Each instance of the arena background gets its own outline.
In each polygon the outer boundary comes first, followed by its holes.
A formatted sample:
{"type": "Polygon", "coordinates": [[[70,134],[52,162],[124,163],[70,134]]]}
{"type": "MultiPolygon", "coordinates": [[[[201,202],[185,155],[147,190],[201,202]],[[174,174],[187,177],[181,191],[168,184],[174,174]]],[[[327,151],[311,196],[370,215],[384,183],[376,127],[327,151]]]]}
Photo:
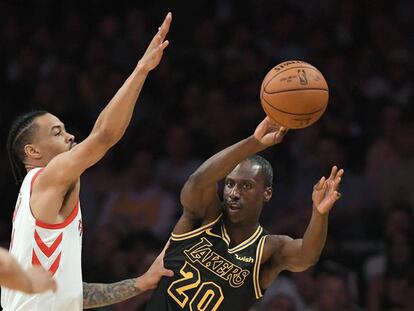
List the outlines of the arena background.
{"type": "MultiPolygon", "coordinates": [[[[331,214],[328,241],[319,263],[307,272],[294,274],[284,273],[253,310],[414,310],[413,211],[414,141],[413,94],[414,2],[409,0],[379,1],[338,0],[232,1],[228,0],[107,2],[103,1],[0,1],[0,145],[4,146],[0,155],[0,241],[2,246],[8,247],[11,229],[11,218],[18,190],[14,184],[7,158],[5,143],[10,122],[17,114],[33,109],[45,109],[59,116],[80,142],[88,134],[98,114],[133,69],[166,13],[173,11],[173,24],[168,36],[170,44],[159,67],[151,73],[144,86],[131,124],[125,136],[102,161],[83,176],[81,197],[84,221],[83,271],[85,281],[108,282],[139,275],[144,272],[166,239],[180,212],[178,194],[187,176],[204,160],[217,151],[249,135],[264,116],[259,103],[259,87],[264,76],[271,67],[284,60],[299,59],[312,63],[323,72],[331,89],[328,110],[318,123],[307,129],[290,132],[283,143],[262,153],[272,163],[276,172],[274,199],[264,209],[262,223],[271,232],[301,237],[310,217],[312,185],[335,164],[345,168],[341,199],[331,214]]],[[[148,296],[144,295],[125,303],[100,310],[143,310],[148,296]]]]}

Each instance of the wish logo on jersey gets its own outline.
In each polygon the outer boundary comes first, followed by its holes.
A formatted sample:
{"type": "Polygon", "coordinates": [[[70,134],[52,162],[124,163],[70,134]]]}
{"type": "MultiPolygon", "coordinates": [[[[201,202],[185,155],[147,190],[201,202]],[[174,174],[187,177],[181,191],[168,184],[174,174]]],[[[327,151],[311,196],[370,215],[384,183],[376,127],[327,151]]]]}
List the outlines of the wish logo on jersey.
{"type": "Polygon", "coordinates": [[[253,263],[254,261],[255,260],[251,257],[242,256],[242,257],[237,254],[235,254],[236,259],[242,261],[249,263],[253,263]]]}
{"type": "Polygon", "coordinates": [[[198,243],[197,243],[189,249],[183,251],[191,262],[197,262],[221,278],[229,282],[231,286],[236,288],[242,286],[246,278],[250,273],[250,271],[241,268],[235,265],[218,254],[211,249],[212,245],[206,238],[202,237],[198,243]]]}

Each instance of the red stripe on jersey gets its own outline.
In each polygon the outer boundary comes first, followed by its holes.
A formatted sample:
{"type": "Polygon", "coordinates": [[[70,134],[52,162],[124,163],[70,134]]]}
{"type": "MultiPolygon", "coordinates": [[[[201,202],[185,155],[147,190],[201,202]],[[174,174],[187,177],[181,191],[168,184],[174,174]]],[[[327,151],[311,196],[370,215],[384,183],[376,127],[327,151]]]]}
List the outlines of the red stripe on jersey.
{"type": "Polygon", "coordinates": [[[75,207],[72,212],[69,216],[64,222],[56,224],[51,224],[45,223],[39,220],[36,220],[36,226],[46,229],[62,229],[64,228],[72,222],[76,217],[78,213],[79,209],[79,200],[78,200],[75,207]]]}
{"type": "Polygon", "coordinates": [[[49,269],[49,270],[52,274],[53,275],[54,275],[59,267],[60,263],[61,255],[62,253],[60,252],[59,254],[49,269]]]}
{"type": "Polygon", "coordinates": [[[33,248],[32,253],[32,265],[42,266],[41,265],[41,264],[33,248]]]}
{"type": "MultiPolygon", "coordinates": [[[[61,251],[55,260],[50,267],[49,270],[52,274],[53,275],[55,274],[60,265],[61,255],[62,254],[61,251]]],[[[42,265],[36,254],[34,250],[32,250],[32,265],[35,266],[42,266],[42,265]]]]}
{"type": "Polygon", "coordinates": [[[43,170],[45,168],[41,168],[38,172],[36,172],[34,176],[32,178],[30,188],[30,194],[32,191],[32,189],[34,182],[38,176],[43,170]]]}
{"type": "Polygon", "coordinates": [[[35,230],[34,234],[35,240],[41,251],[48,257],[50,257],[55,251],[62,241],[63,236],[63,232],[58,236],[52,244],[51,246],[47,246],[43,241],[36,230],[35,230]]]}

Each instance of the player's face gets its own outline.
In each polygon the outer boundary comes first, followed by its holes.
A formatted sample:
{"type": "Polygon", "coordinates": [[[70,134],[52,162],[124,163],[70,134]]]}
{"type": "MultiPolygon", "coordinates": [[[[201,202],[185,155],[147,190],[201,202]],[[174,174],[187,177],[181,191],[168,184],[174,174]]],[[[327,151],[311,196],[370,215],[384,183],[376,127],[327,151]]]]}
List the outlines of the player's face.
{"type": "Polygon", "coordinates": [[[41,156],[42,160],[47,163],[53,158],[57,155],[64,152],[69,150],[76,145],[74,136],[70,133],[66,132],[64,124],[55,116],[51,114],[46,114],[36,118],[37,129],[34,138],[33,145],[37,150],[41,156]]]}
{"type": "Polygon", "coordinates": [[[264,182],[264,177],[261,171],[261,166],[250,162],[249,160],[245,160],[235,167],[235,168],[226,178],[223,196],[224,206],[224,213],[229,220],[235,223],[241,222],[245,220],[252,221],[258,221],[264,202],[266,202],[270,199],[272,192],[271,187],[265,187],[264,182]]]}

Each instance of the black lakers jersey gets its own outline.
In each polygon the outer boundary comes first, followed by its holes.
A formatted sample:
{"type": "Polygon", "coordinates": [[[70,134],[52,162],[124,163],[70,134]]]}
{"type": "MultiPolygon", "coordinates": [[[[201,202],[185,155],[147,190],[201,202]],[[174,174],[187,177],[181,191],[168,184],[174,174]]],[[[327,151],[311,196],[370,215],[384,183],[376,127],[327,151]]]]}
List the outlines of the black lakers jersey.
{"type": "Polygon", "coordinates": [[[259,283],[260,262],[267,233],[260,225],[248,239],[233,248],[229,248],[230,239],[220,217],[213,222],[188,233],[179,235],[172,234],[170,241],[170,246],[164,257],[165,267],[174,271],[174,278],[163,278],[154,292],[147,307],[146,311],[200,310],[204,311],[225,310],[239,311],[249,309],[262,295],[259,283]]]}

